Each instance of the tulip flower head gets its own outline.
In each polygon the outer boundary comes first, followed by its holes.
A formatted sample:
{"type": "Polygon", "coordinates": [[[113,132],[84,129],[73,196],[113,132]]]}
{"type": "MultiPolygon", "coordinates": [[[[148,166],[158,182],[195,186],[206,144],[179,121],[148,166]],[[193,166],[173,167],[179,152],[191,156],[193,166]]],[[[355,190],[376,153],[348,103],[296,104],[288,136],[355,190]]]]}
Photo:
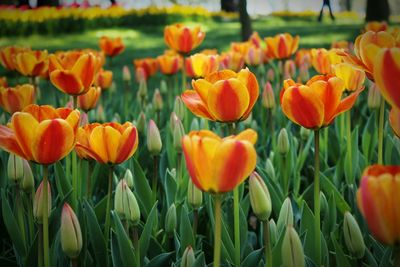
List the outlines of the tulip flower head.
{"type": "Polygon", "coordinates": [[[87,93],[82,95],[78,96],[78,104],[80,108],[86,112],[87,112],[95,108],[99,99],[101,95],[101,89],[102,88],[93,86],[92,88],[91,86],[87,93]]]}
{"type": "Polygon", "coordinates": [[[23,85],[18,85],[15,87],[4,87],[0,86],[0,107],[7,112],[11,114],[21,110],[34,102],[34,87],[28,83],[23,85]]]}
{"type": "Polygon", "coordinates": [[[49,64],[48,59],[48,55],[47,50],[29,50],[27,51],[23,51],[16,54],[14,58],[15,69],[20,73],[25,76],[34,77],[38,76],[47,77],[48,67],[49,64]]]}
{"type": "Polygon", "coordinates": [[[141,68],[143,70],[144,74],[144,76],[140,78],[137,78],[137,79],[139,82],[143,79],[140,79],[143,78],[146,80],[147,80],[157,72],[158,68],[157,59],[151,58],[145,58],[141,59],[136,59],[134,60],[134,64],[136,71],[141,68]]]}
{"type": "Polygon", "coordinates": [[[14,70],[16,69],[16,65],[15,56],[19,53],[29,51],[31,50],[28,48],[19,47],[15,46],[7,46],[9,47],[4,47],[0,49],[0,62],[3,67],[8,70],[14,70]]]}
{"type": "Polygon", "coordinates": [[[180,55],[178,54],[165,54],[157,57],[158,66],[161,72],[165,75],[171,75],[175,74],[181,69],[182,65],[182,59],[180,55]]]}
{"type": "Polygon", "coordinates": [[[244,66],[245,61],[244,60],[244,56],[240,53],[232,51],[229,52],[225,53],[224,53],[219,57],[220,67],[222,69],[228,69],[232,70],[236,72],[239,72],[244,66]]]}
{"type": "Polygon", "coordinates": [[[257,139],[257,134],[254,130],[248,129],[235,136],[230,136],[225,138],[221,138],[217,135],[210,131],[204,130],[192,132],[182,138],[182,145],[186,161],[187,168],[193,182],[197,187],[203,191],[213,193],[222,193],[230,191],[240,184],[251,174],[255,167],[257,157],[254,145],[257,139]]]}
{"type": "Polygon", "coordinates": [[[259,94],[259,89],[257,80],[254,74],[247,69],[244,69],[237,73],[230,70],[224,70],[212,73],[203,79],[193,80],[192,83],[193,90],[186,90],[182,95],[182,99],[191,112],[198,116],[214,121],[227,122],[232,122],[245,120],[250,114],[259,94]]]}
{"type": "Polygon", "coordinates": [[[106,36],[102,36],[99,41],[99,46],[101,49],[105,54],[106,55],[110,57],[114,57],[120,54],[124,51],[125,47],[120,37],[115,38],[111,38],[106,36]]]}
{"type": "Polygon", "coordinates": [[[388,29],[388,25],[387,22],[383,21],[371,21],[367,23],[366,24],[364,28],[364,32],[366,32],[370,31],[375,32],[386,31],[388,29]]]}
{"type": "Polygon", "coordinates": [[[111,87],[113,79],[113,72],[108,70],[100,69],[96,77],[94,84],[104,90],[105,89],[107,89],[111,87]]]}
{"type": "Polygon", "coordinates": [[[79,111],[66,108],[60,108],[56,109],[50,106],[29,105],[19,112],[14,113],[8,126],[0,125],[0,147],[8,152],[13,153],[26,159],[41,164],[51,164],[65,157],[73,148],[75,144],[75,138],[79,124],[79,111]]]}
{"type": "Polygon", "coordinates": [[[392,129],[396,136],[400,138],[400,109],[395,108],[397,107],[392,107],[392,108],[389,115],[389,122],[392,129]]]}
{"type": "Polygon", "coordinates": [[[218,70],[219,67],[218,56],[212,55],[208,55],[200,53],[198,53],[191,56],[186,59],[191,66],[189,67],[192,72],[194,77],[204,77],[218,70]]]}
{"type": "Polygon", "coordinates": [[[168,47],[182,54],[186,54],[193,50],[201,44],[205,37],[205,32],[201,31],[199,26],[191,28],[179,23],[171,25],[165,27],[164,32],[164,40],[168,47]]]}
{"type": "Polygon", "coordinates": [[[311,63],[315,70],[321,74],[332,74],[333,72],[332,65],[334,65],[338,64],[342,62],[342,57],[337,54],[338,49],[325,50],[327,49],[321,48],[319,49],[312,49],[311,52],[311,63]]]}
{"type": "Polygon", "coordinates": [[[299,42],[299,36],[294,37],[288,33],[283,33],[285,34],[279,34],[273,37],[268,37],[264,39],[266,43],[267,47],[267,57],[273,59],[283,59],[288,58],[296,52],[298,48],[299,42]]]}
{"type": "Polygon", "coordinates": [[[7,78],[5,77],[0,77],[0,87],[8,87],[8,85],[7,78]]]}
{"type": "Polygon", "coordinates": [[[362,87],[342,100],[342,96],[345,88],[342,80],[334,76],[326,75],[317,75],[310,79],[305,85],[297,84],[292,80],[284,80],[284,87],[281,92],[280,99],[282,110],[288,118],[297,124],[309,129],[319,129],[327,126],[332,123],[336,116],[350,109],[354,104],[359,94],[364,88],[362,87]]]}
{"type": "Polygon", "coordinates": [[[357,203],[360,210],[365,219],[372,234],[381,242],[387,245],[391,245],[400,242],[400,230],[398,226],[400,225],[400,210],[398,204],[400,200],[400,166],[393,166],[373,165],[366,168],[364,171],[357,194],[357,203]]]}
{"type": "Polygon", "coordinates": [[[344,81],[346,90],[351,91],[355,91],[362,87],[365,80],[365,74],[364,70],[361,69],[348,63],[340,63],[333,66],[333,70],[336,76],[344,81]]]}

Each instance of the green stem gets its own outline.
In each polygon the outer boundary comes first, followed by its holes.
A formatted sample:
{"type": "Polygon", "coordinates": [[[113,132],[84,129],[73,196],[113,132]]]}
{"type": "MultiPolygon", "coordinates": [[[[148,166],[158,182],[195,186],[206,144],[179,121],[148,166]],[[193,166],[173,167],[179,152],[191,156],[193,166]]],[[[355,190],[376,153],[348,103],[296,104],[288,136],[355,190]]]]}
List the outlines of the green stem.
{"type": "Polygon", "coordinates": [[[327,163],[328,161],[328,146],[329,132],[328,128],[325,128],[324,131],[324,158],[327,163]]]}
{"type": "Polygon", "coordinates": [[[153,202],[155,202],[157,197],[157,193],[158,177],[158,158],[157,156],[153,156],[153,170],[152,187],[152,196],[153,202]]]}
{"type": "Polygon", "coordinates": [[[320,224],[320,187],[319,174],[320,170],[319,161],[319,130],[315,130],[314,132],[315,138],[314,137],[315,145],[315,159],[314,188],[314,217],[315,221],[314,222],[315,239],[316,245],[315,243],[316,262],[317,266],[321,266],[321,247],[320,224]]]}
{"type": "Polygon", "coordinates": [[[263,230],[264,238],[265,256],[265,266],[268,267],[272,267],[272,253],[270,241],[269,232],[269,224],[268,220],[264,221],[263,222],[263,230]]]}
{"type": "Polygon", "coordinates": [[[383,164],[383,134],[385,109],[385,101],[382,97],[380,105],[379,119],[378,134],[378,164],[383,164]]]}
{"type": "MultiPolygon", "coordinates": [[[[183,63],[181,74],[182,74],[182,86],[181,90],[178,90],[178,94],[179,94],[185,90],[186,90],[186,75],[185,70],[184,63],[183,63]]],[[[183,56],[183,62],[186,62],[185,61],[185,56],[183,56]]]]}
{"type": "Polygon", "coordinates": [[[221,244],[221,196],[217,195],[214,196],[215,212],[215,220],[214,241],[214,259],[213,266],[215,267],[219,267],[220,265],[221,244]]]}
{"type": "Polygon", "coordinates": [[[43,165],[43,216],[43,247],[44,263],[44,267],[50,267],[49,248],[49,231],[48,227],[49,227],[48,221],[49,217],[48,210],[48,179],[48,167],[47,165],[43,165]]]}
{"type": "Polygon", "coordinates": [[[177,155],[177,168],[176,166],[177,178],[178,184],[180,184],[182,179],[182,172],[181,168],[182,162],[182,152],[178,152],[177,155]]]}
{"type": "Polygon", "coordinates": [[[19,226],[23,242],[24,244],[28,243],[26,241],[26,230],[25,226],[24,209],[23,201],[22,197],[22,193],[20,189],[18,183],[16,186],[16,206],[17,218],[18,226],[19,226]]]}
{"type": "Polygon", "coordinates": [[[396,266],[400,266],[400,248],[399,246],[395,246],[397,247],[394,247],[393,251],[394,255],[394,265],[392,266],[398,267],[396,266]]]}
{"type": "Polygon", "coordinates": [[[78,96],[77,95],[73,95],[73,108],[76,109],[78,108],[78,96]]]}
{"type": "Polygon", "coordinates": [[[197,232],[198,222],[198,210],[196,209],[194,210],[193,211],[193,234],[196,239],[197,232]]]}
{"type": "MultiPolygon", "coordinates": [[[[346,121],[347,125],[346,129],[347,133],[347,144],[348,158],[349,162],[353,163],[352,158],[352,147],[351,128],[351,110],[350,110],[346,112],[346,121]]],[[[353,180],[353,164],[350,164],[348,181],[350,184],[353,180]]]]}
{"type": "Polygon", "coordinates": [[[75,200],[79,199],[78,198],[78,183],[77,166],[77,157],[75,151],[72,151],[72,177],[73,195],[75,200]]]}
{"type": "Polygon", "coordinates": [[[88,171],[87,182],[86,187],[87,185],[86,192],[86,196],[88,200],[91,198],[91,182],[92,170],[92,166],[91,161],[88,161],[88,171]]]}
{"type": "Polygon", "coordinates": [[[38,244],[38,267],[43,267],[44,262],[43,259],[43,226],[42,224],[38,224],[38,239],[39,237],[38,244]]]}
{"type": "Polygon", "coordinates": [[[77,259],[71,259],[70,262],[70,266],[73,267],[78,267],[78,264],[77,259]]]}
{"type": "Polygon", "coordinates": [[[33,205],[32,207],[33,199],[33,189],[32,192],[28,194],[27,193],[26,201],[25,205],[26,204],[28,216],[28,220],[30,237],[30,243],[31,245],[34,240],[35,236],[34,228],[33,213],[33,205]]]}
{"type": "Polygon", "coordinates": [[[138,266],[140,266],[140,249],[139,245],[138,230],[137,226],[134,226],[133,229],[132,234],[133,244],[135,251],[135,257],[137,265],[138,266]]]}
{"type": "Polygon", "coordinates": [[[105,223],[104,234],[106,243],[106,247],[108,251],[109,238],[110,224],[111,200],[112,188],[113,171],[113,167],[111,165],[109,169],[108,186],[107,202],[106,211],[106,216],[105,223]]]}
{"type": "Polygon", "coordinates": [[[289,182],[287,166],[287,155],[285,154],[286,155],[282,155],[282,167],[283,183],[283,187],[285,196],[287,196],[289,191],[289,182]]]}
{"type": "Polygon", "coordinates": [[[240,224],[239,217],[239,186],[236,186],[233,191],[234,201],[234,233],[235,253],[235,265],[238,267],[240,266],[240,227],[239,222],[240,224]]]}

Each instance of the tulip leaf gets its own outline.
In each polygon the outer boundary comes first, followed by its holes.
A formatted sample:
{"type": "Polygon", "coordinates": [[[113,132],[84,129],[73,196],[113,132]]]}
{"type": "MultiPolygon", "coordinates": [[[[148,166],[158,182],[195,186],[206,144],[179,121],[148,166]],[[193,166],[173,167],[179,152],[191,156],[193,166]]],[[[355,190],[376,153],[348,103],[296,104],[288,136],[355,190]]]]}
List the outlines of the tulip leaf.
{"type": "Polygon", "coordinates": [[[25,257],[27,254],[26,245],[23,238],[22,234],[18,226],[17,220],[16,219],[12,211],[5,193],[3,189],[1,190],[2,208],[2,216],[4,221],[4,225],[5,225],[11,239],[16,250],[21,257],[25,257]]]}
{"type": "Polygon", "coordinates": [[[157,208],[157,202],[158,204],[157,200],[150,212],[145,224],[139,240],[141,262],[143,262],[144,256],[145,256],[148,249],[154,224],[157,216],[158,211],[157,208]]]}
{"type": "Polygon", "coordinates": [[[73,190],[72,186],[69,180],[69,179],[66,178],[65,171],[60,161],[59,161],[54,164],[54,167],[55,173],[56,179],[55,179],[57,190],[57,191],[60,195],[60,199],[65,199],[65,203],[66,202],[70,203],[73,208],[77,208],[76,200],[71,193],[73,190]]]}
{"type": "Polygon", "coordinates": [[[346,180],[347,184],[353,184],[357,175],[359,162],[358,137],[358,127],[356,127],[353,131],[351,135],[351,147],[350,149],[347,145],[347,150],[345,155],[344,170],[346,180]]]}
{"type": "Polygon", "coordinates": [[[186,249],[189,245],[193,247],[195,246],[195,240],[193,234],[193,230],[189,219],[188,214],[189,213],[185,205],[182,205],[181,211],[180,226],[180,243],[182,250],[186,249]]]}
{"type": "Polygon", "coordinates": [[[244,260],[241,265],[243,267],[250,267],[257,266],[258,263],[262,260],[264,252],[264,248],[259,248],[261,249],[255,250],[248,255],[244,260]]]}
{"type": "Polygon", "coordinates": [[[335,249],[335,253],[336,263],[337,266],[346,267],[351,267],[351,265],[349,261],[345,255],[340,244],[338,243],[334,234],[334,232],[332,232],[331,235],[331,239],[335,249]]]}
{"type": "Polygon", "coordinates": [[[309,154],[310,147],[312,143],[313,139],[312,135],[310,135],[306,143],[298,156],[296,163],[296,172],[300,172],[303,167],[304,164],[307,158],[308,152],[309,154]]]}
{"type": "Polygon", "coordinates": [[[159,267],[168,266],[174,252],[170,252],[166,253],[163,253],[158,255],[152,259],[150,261],[146,266],[147,267],[159,267]]]}
{"type": "Polygon", "coordinates": [[[129,238],[127,235],[119,217],[113,210],[112,212],[112,216],[114,223],[114,229],[116,233],[116,238],[118,243],[119,251],[120,255],[122,256],[121,259],[123,266],[128,267],[137,266],[135,258],[134,250],[133,246],[132,246],[129,238]]]}
{"type": "Polygon", "coordinates": [[[167,205],[168,207],[172,205],[173,202],[174,204],[177,188],[176,180],[175,178],[171,172],[168,168],[165,174],[165,186],[164,184],[166,197],[167,205]]]}
{"type": "Polygon", "coordinates": [[[37,261],[38,255],[38,247],[39,231],[37,231],[35,235],[34,239],[30,247],[29,247],[27,256],[25,260],[25,267],[36,267],[38,263],[38,259],[37,261]]]}
{"type": "Polygon", "coordinates": [[[197,257],[194,262],[192,267],[205,267],[206,265],[204,253],[205,252],[201,252],[197,257]]]}
{"type": "Polygon", "coordinates": [[[332,182],[322,173],[320,175],[320,180],[322,189],[326,192],[331,192],[333,195],[335,199],[336,205],[340,212],[343,214],[347,211],[350,211],[351,209],[349,205],[345,200],[341,193],[340,193],[332,182]]]}
{"type": "Polygon", "coordinates": [[[92,245],[95,256],[97,266],[107,266],[108,259],[106,246],[106,242],[104,238],[99,224],[97,218],[93,209],[85,199],[84,206],[87,223],[88,230],[91,244],[92,245]]]}
{"type": "Polygon", "coordinates": [[[117,235],[113,232],[111,232],[110,241],[111,239],[111,254],[112,258],[113,266],[123,266],[123,265],[119,248],[118,242],[116,236],[117,235]]]}
{"type": "Polygon", "coordinates": [[[152,199],[152,191],[143,170],[135,158],[132,158],[134,166],[133,170],[133,174],[134,190],[139,205],[145,219],[149,216],[150,210],[152,209],[154,202],[152,199]]]}
{"type": "Polygon", "coordinates": [[[378,136],[377,137],[376,118],[375,113],[374,111],[368,119],[364,128],[362,136],[362,149],[363,153],[367,160],[369,163],[372,159],[373,154],[375,150],[375,148],[377,144],[378,136]]]}

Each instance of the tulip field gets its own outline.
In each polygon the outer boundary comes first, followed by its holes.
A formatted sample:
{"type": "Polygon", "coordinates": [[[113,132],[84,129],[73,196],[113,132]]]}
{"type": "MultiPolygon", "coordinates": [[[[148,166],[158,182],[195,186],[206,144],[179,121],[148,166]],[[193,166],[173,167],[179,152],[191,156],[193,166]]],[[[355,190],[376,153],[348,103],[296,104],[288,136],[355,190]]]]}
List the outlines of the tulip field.
{"type": "MultiPolygon", "coordinates": [[[[400,265],[400,26],[380,22],[363,23],[349,19],[332,24],[296,19],[261,18],[253,21],[253,33],[247,41],[240,41],[238,20],[226,15],[219,21],[190,21],[123,28],[95,29],[90,23],[86,32],[54,35],[9,36],[0,39],[0,244],[0,266],[149,266],[215,267],[224,266],[265,267],[360,266],[384,267],[400,265]]],[[[75,13],[73,9],[53,12],[75,13]]],[[[115,14],[131,14],[118,9],[115,14]]]]}

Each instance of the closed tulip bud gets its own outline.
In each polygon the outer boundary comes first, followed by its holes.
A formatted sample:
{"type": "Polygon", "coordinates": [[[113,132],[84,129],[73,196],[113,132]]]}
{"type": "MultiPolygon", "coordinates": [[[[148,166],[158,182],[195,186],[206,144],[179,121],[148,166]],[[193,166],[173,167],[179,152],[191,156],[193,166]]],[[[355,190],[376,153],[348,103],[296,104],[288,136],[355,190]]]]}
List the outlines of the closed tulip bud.
{"type": "Polygon", "coordinates": [[[300,136],[302,140],[307,140],[309,137],[311,130],[307,129],[308,128],[301,127],[300,130],[300,136]]]}
{"type": "Polygon", "coordinates": [[[174,147],[177,151],[181,151],[182,149],[182,139],[185,134],[184,128],[182,122],[179,120],[177,120],[175,124],[173,135],[173,143],[174,147]]]}
{"type": "Polygon", "coordinates": [[[289,79],[294,77],[296,73],[296,68],[295,64],[293,60],[286,60],[284,66],[284,75],[285,79],[289,79]]]}
{"type": "Polygon", "coordinates": [[[267,187],[263,180],[258,173],[254,172],[250,175],[249,181],[249,185],[250,201],[252,209],[257,218],[262,221],[267,221],[271,213],[272,208],[270,195],[267,187]]]}
{"type": "Polygon", "coordinates": [[[131,169],[127,169],[125,172],[124,177],[123,179],[125,180],[129,188],[132,188],[134,184],[133,183],[133,176],[131,171],[129,170],[131,169]]]}
{"type": "Polygon", "coordinates": [[[169,120],[171,133],[173,136],[174,132],[175,126],[176,125],[176,121],[179,120],[179,119],[175,112],[172,112],[170,116],[170,122],[169,120]]]}
{"type": "Polygon", "coordinates": [[[71,259],[76,259],[79,255],[81,251],[82,247],[82,235],[80,225],[77,217],[72,209],[69,204],[65,203],[62,210],[61,219],[61,226],[60,230],[61,234],[61,244],[63,252],[71,259]]]}
{"type": "Polygon", "coordinates": [[[147,147],[151,155],[152,154],[154,156],[159,155],[162,148],[162,143],[159,130],[157,126],[153,120],[150,120],[148,124],[147,131],[147,147]]]}
{"type": "Polygon", "coordinates": [[[131,74],[128,66],[125,65],[123,68],[123,81],[128,82],[132,81],[131,80],[131,74]]]}
{"type": "Polygon", "coordinates": [[[277,241],[278,237],[277,227],[275,222],[272,218],[269,222],[270,239],[271,245],[273,247],[274,247],[277,241]]]}
{"type": "Polygon", "coordinates": [[[182,100],[178,95],[175,99],[174,105],[174,109],[173,110],[178,118],[182,121],[184,120],[185,110],[185,106],[182,100]]]}
{"type": "Polygon", "coordinates": [[[357,258],[361,258],[364,256],[365,250],[365,245],[361,231],[357,222],[350,212],[345,212],[344,217],[343,229],[345,242],[348,250],[353,255],[357,258]]]}
{"type": "Polygon", "coordinates": [[[309,80],[310,78],[309,69],[307,65],[306,64],[302,64],[301,66],[300,64],[299,71],[299,77],[301,82],[305,82],[309,80]]]}
{"type": "Polygon", "coordinates": [[[130,189],[126,181],[123,178],[118,184],[116,188],[114,202],[114,207],[117,214],[123,219],[130,221],[133,225],[137,225],[140,220],[140,210],[136,199],[133,193],[130,189]]]}
{"type": "Polygon", "coordinates": [[[266,84],[265,83],[264,89],[262,93],[262,104],[265,108],[270,109],[274,108],[275,106],[275,98],[274,94],[273,89],[270,82],[268,80],[266,84]]]}
{"type": "MultiPolygon", "coordinates": [[[[42,181],[37,189],[33,203],[33,213],[34,217],[37,221],[37,222],[41,224],[43,219],[43,191],[42,193],[43,185],[43,181],[42,181]]],[[[47,193],[48,201],[48,217],[50,217],[51,205],[52,203],[51,190],[49,181],[47,187],[48,191],[48,195],[47,193]]]]}
{"type": "Polygon", "coordinates": [[[177,219],[176,208],[175,204],[172,204],[169,208],[166,214],[165,221],[165,231],[169,236],[173,235],[177,225],[177,219]]]}
{"type": "Polygon", "coordinates": [[[277,223],[278,229],[279,233],[280,232],[286,227],[290,225],[293,225],[294,221],[293,212],[291,201],[289,197],[287,197],[283,203],[280,211],[277,223]]]}
{"type": "Polygon", "coordinates": [[[104,108],[102,104],[99,104],[96,110],[96,119],[97,121],[102,122],[106,120],[105,115],[104,108]]]}
{"type": "Polygon", "coordinates": [[[111,121],[114,122],[120,123],[121,122],[121,118],[119,114],[120,113],[114,113],[114,115],[111,121]]]}
{"type": "Polygon", "coordinates": [[[193,118],[190,128],[191,131],[196,131],[200,130],[200,126],[197,118],[193,118]]]}
{"type": "MultiPolygon", "coordinates": [[[[258,67],[258,71],[263,77],[265,74],[265,68],[264,64],[259,64],[258,67]]],[[[263,59],[263,56],[262,57],[263,59]]]]}
{"type": "Polygon", "coordinates": [[[381,95],[378,88],[374,82],[369,88],[368,93],[368,95],[367,104],[370,109],[376,109],[380,107],[381,97],[381,95]]]}
{"type": "Polygon", "coordinates": [[[271,82],[274,82],[275,78],[275,73],[273,69],[271,67],[269,70],[268,68],[267,75],[267,80],[271,82]]]}
{"type": "Polygon", "coordinates": [[[266,161],[265,170],[268,176],[273,180],[275,180],[276,179],[275,172],[272,162],[269,158],[266,161]]]}
{"type": "Polygon", "coordinates": [[[23,163],[24,159],[12,153],[10,153],[8,161],[7,170],[8,175],[9,179],[15,183],[19,183],[20,180],[23,179],[24,174],[23,163]]]}
{"type": "Polygon", "coordinates": [[[277,148],[279,153],[283,155],[285,155],[288,153],[289,149],[289,141],[288,134],[285,128],[282,128],[278,136],[278,144],[277,148]]]}
{"type": "Polygon", "coordinates": [[[137,120],[136,125],[137,129],[139,133],[143,134],[146,126],[146,117],[144,113],[142,112],[140,112],[140,113],[137,120]]]}
{"type": "Polygon", "coordinates": [[[193,183],[191,179],[189,179],[188,186],[188,194],[187,196],[188,202],[192,207],[192,208],[196,210],[200,208],[202,204],[202,191],[196,187],[193,183]]]}
{"type": "Polygon", "coordinates": [[[34,188],[34,177],[30,166],[28,161],[24,160],[23,163],[23,178],[21,182],[21,186],[23,190],[27,193],[31,193],[34,188]]]}
{"type": "Polygon", "coordinates": [[[287,226],[285,235],[282,244],[281,252],[282,258],[282,267],[301,267],[305,266],[305,258],[303,249],[301,241],[296,231],[292,225],[287,226]]]}
{"type": "Polygon", "coordinates": [[[163,101],[162,96],[159,89],[156,89],[153,95],[153,101],[152,99],[153,106],[155,111],[161,111],[163,107],[163,101]]]}
{"type": "Polygon", "coordinates": [[[136,79],[138,83],[145,83],[147,79],[146,72],[143,67],[137,67],[135,71],[135,73],[136,79]]]}
{"type": "Polygon", "coordinates": [[[168,92],[168,86],[166,81],[165,80],[161,80],[160,85],[160,92],[163,94],[167,94],[168,92]]]}
{"type": "Polygon", "coordinates": [[[144,98],[146,98],[148,90],[147,88],[147,84],[146,81],[143,81],[139,83],[138,96],[143,99],[144,98]]]}
{"type": "Polygon", "coordinates": [[[193,250],[191,246],[188,246],[185,250],[182,257],[180,266],[183,267],[192,267],[194,264],[195,260],[195,256],[193,250]]]}

